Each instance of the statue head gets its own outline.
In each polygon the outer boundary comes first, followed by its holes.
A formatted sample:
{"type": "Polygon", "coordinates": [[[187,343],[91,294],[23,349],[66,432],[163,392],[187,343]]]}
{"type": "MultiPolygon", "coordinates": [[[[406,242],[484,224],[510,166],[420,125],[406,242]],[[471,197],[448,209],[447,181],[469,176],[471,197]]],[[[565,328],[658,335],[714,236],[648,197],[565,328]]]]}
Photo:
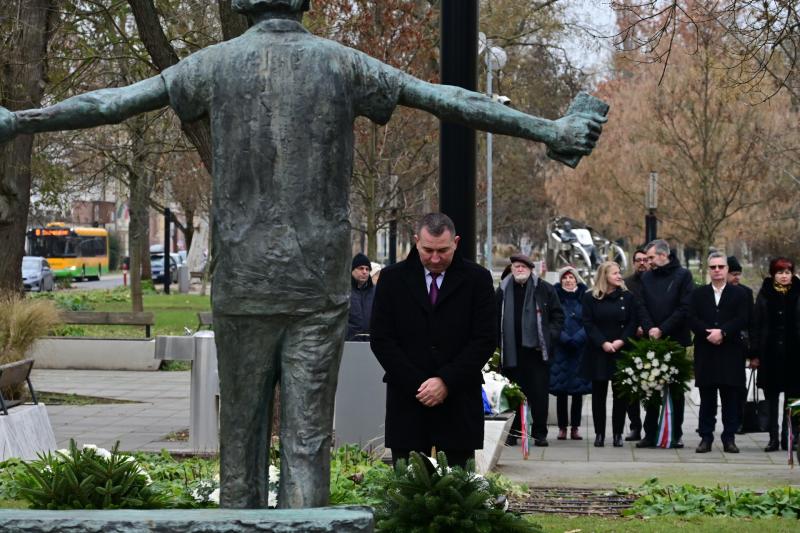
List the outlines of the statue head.
{"type": "Polygon", "coordinates": [[[269,11],[298,12],[308,11],[310,8],[310,0],[232,0],[231,7],[232,10],[245,15],[253,15],[269,11]]]}

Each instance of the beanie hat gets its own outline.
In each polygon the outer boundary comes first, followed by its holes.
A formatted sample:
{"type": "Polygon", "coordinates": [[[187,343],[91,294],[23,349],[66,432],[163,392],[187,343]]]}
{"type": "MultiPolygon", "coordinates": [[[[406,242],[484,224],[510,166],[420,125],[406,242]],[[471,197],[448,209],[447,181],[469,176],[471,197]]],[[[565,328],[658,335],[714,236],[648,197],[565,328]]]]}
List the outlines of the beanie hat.
{"type": "Polygon", "coordinates": [[[370,267],[371,271],[371,263],[369,259],[366,255],[362,253],[357,253],[354,257],[352,261],[351,271],[356,269],[357,267],[364,266],[370,267]]]}
{"type": "Polygon", "coordinates": [[[512,263],[516,262],[520,262],[526,265],[531,269],[534,269],[535,266],[532,260],[527,256],[523,254],[517,254],[510,257],[510,262],[512,263]]]}
{"type": "Polygon", "coordinates": [[[734,255],[727,257],[728,268],[729,272],[737,272],[741,273],[743,271],[741,265],[738,260],[734,255]]]}

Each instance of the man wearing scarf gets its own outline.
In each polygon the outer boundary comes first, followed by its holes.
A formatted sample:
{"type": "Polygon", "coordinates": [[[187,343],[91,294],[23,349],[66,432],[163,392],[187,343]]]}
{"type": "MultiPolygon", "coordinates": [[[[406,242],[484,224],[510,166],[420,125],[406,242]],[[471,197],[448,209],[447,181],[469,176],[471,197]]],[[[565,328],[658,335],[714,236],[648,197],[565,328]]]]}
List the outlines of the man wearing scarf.
{"type": "Polygon", "coordinates": [[[564,322],[564,315],[560,302],[553,286],[535,275],[533,262],[526,256],[521,254],[510,257],[512,275],[505,278],[497,291],[501,355],[503,373],[518,384],[527,398],[531,410],[532,422],[532,434],[535,446],[547,446],[547,424],[549,389],[549,360],[555,343],[558,339],[564,322]]]}

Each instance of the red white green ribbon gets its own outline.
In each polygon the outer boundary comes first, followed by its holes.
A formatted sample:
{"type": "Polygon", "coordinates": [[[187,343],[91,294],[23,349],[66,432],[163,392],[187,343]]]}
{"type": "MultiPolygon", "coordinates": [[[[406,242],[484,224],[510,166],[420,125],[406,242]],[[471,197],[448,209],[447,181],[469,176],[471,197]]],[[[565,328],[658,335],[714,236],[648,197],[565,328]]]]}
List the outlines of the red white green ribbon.
{"type": "Polygon", "coordinates": [[[523,459],[527,460],[529,455],[528,426],[527,415],[528,409],[528,405],[525,399],[520,406],[520,419],[521,431],[522,435],[521,438],[522,442],[521,445],[522,455],[523,459]]]}
{"type": "Polygon", "coordinates": [[[673,418],[673,404],[668,385],[663,392],[663,398],[661,410],[659,417],[659,428],[657,438],[657,446],[661,448],[671,448],[673,441],[674,422],[673,418]]]}

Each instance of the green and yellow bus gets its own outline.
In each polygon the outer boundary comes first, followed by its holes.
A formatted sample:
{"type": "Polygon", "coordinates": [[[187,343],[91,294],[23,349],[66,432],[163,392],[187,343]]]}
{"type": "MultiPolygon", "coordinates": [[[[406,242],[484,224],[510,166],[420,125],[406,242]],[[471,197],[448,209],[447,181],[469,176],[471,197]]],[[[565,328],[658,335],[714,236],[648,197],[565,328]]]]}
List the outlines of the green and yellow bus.
{"type": "Polygon", "coordinates": [[[108,231],[102,228],[88,227],[69,227],[62,223],[51,223],[43,227],[29,229],[27,236],[27,255],[40,256],[47,258],[56,277],[63,278],[78,278],[99,280],[102,272],[108,272],[109,262],[108,231]]]}

